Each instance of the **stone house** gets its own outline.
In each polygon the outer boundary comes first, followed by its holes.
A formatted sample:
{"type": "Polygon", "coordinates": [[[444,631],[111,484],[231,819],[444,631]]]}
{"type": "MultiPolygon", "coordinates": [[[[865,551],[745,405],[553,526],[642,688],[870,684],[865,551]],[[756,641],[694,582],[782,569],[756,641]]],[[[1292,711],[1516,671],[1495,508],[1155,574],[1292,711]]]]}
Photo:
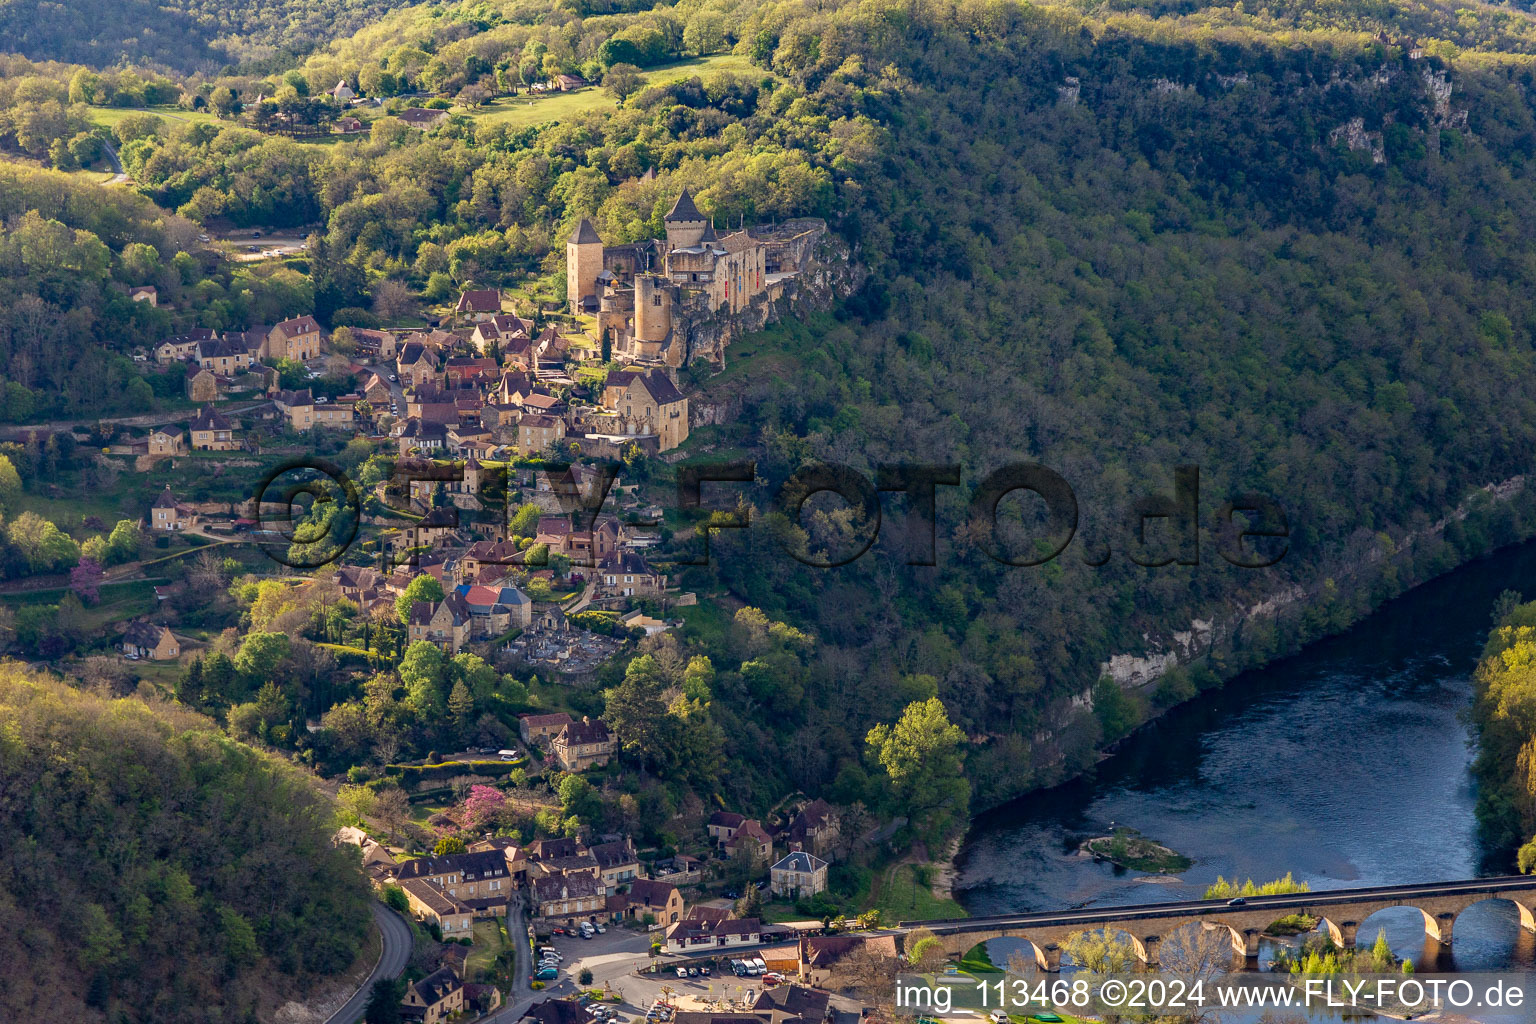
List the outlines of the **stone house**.
{"type": "Polygon", "coordinates": [[[524,714],[519,716],[519,734],[524,744],[529,745],[550,740],[574,721],[564,712],[545,714],[524,714]]]}
{"type": "Polygon", "coordinates": [[[711,839],[715,841],[717,846],[722,846],[733,837],[735,833],[747,819],[743,815],[732,812],[718,811],[712,814],[706,824],[706,830],[711,839]]]}
{"type": "Polygon", "coordinates": [[[143,302],[154,308],[158,305],[158,295],[156,286],[138,286],[129,288],[128,295],[133,302],[143,302]]]}
{"type": "Polygon", "coordinates": [[[600,597],[656,597],[664,593],[667,577],[651,569],[643,556],[635,552],[622,552],[608,555],[598,566],[596,594],[600,597]]]}
{"type": "Polygon", "coordinates": [[[210,406],[203,406],[190,422],[191,445],[194,450],[232,450],[238,447],[238,443],[233,437],[232,423],[210,406]]]}
{"type": "Polygon", "coordinates": [[[185,391],[189,400],[196,402],[215,402],[220,396],[220,379],[214,372],[195,363],[188,362],[185,371],[185,391]]]}
{"type": "Polygon", "coordinates": [[[472,931],[473,911],[465,902],[449,895],[440,887],[424,879],[414,878],[399,881],[399,885],[406,895],[410,910],[417,920],[436,923],[444,936],[470,935],[472,931]]]}
{"type": "Polygon", "coordinates": [[[610,433],[657,436],[660,451],[670,450],[683,443],[689,435],[688,402],[664,371],[656,369],[648,371],[618,370],[608,375],[601,398],[601,405],[617,423],[617,429],[606,431],[610,433]]]}
{"type": "Polygon", "coordinates": [[[261,354],[264,359],[286,359],[298,362],[305,362],[317,358],[321,352],[322,329],[313,316],[307,315],[282,321],[274,326],[269,333],[261,354]]]}
{"type": "Polygon", "coordinates": [[[592,767],[605,765],[616,751],[616,739],[605,723],[600,720],[594,721],[584,716],[581,722],[573,722],[562,729],[551,741],[551,752],[563,770],[570,772],[582,771],[592,767]]]}
{"type": "Polygon", "coordinates": [[[453,591],[438,603],[423,601],[414,603],[410,611],[408,627],[408,639],[410,643],[426,640],[437,645],[451,655],[460,654],[461,647],[469,640],[471,621],[470,612],[461,595],[453,591]]]}
{"type": "Polygon", "coordinates": [[[185,529],[196,524],[198,517],[194,512],[175,498],[168,484],[151,506],[149,520],[151,531],[169,533],[185,529]]]}
{"type": "Polygon", "coordinates": [[[147,443],[147,451],[150,456],[174,456],[184,454],[186,450],[183,432],[179,427],[171,426],[156,427],[149,435],[147,443]]]}
{"type": "Polygon", "coordinates": [[[608,894],[612,895],[618,887],[637,879],[639,875],[639,862],[632,841],[627,837],[618,841],[593,845],[588,852],[596,860],[599,870],[599,879],[608,894]]]}
{"type": "Polygon", "coordinates": [[[775,895],[792,899],[808,897],[826,891],[827,885],[828,863],[811,853],[801,851],[788,854],[770,867],[770,888],[775,895]]]}
{"type": "Polygon", "coordinates": [[[758,820],[748,818],[735,831],[731,838],[724,843],[724,850],[728,858],[732,859],[743,856],[753,856],[766,864],[772,860],[773,846],[773,839],[758,820]]]}
{"type": "Polygon", "coordinates": [[[621,904],[616,909],[626,918],[642,920],[649,914],[658,924],[671,925],[681,921],[685,902],[678,887],[670,883],[641,878],[637,878],[629,883],[628,892],[620,895],[621,904]]]}
{"type": "Polygon", "coordinates": [[[462,293],[455,307],[455,314],[459,317],[475,323],[487,322],[501,314],[501,297],[498,289],[469,290],[462,293]]]}
{"type": "Polygon", "coordinates": [[[552,442],[562,440],[566,434],[565,422],[562,418],[536,414],[525,414],[518,419],[518,449],[524,456],[544,452],[552,442]]]}
{"type": "Polygon", "coordinates": [[[536,916],[550,922],[562,921],[567,925],[573,925],[580,919],[589,919],[603,912],[606,907],[606,894],[598,880],[586,874],[552,874],[534,880],[532,888],[536,916]]]}
{"type": "Polygon", "coordinates": [[[142,621],[135,621],[128,626],[120,645],[121,653],[130,658],[140,658],[155,661],[173,660],[180,655],[180,643],[167,627],[142,621]]]}
{"type": "Polygon", "coordinates": [[[439,126],[447,121],[449,114],[446,110],[423,108],[409,108],[404,110],[398,115],[399,119],[411,127],[425,131],[439,126]]]}
{"type": "Polygon", "coordinates": [[[282,416],[287,428],[299,433],[308,432],[315,425],[315,403],[311,390],[307,388],[293,391],[283,390],[273,396],[274,406],[282,416]]]}

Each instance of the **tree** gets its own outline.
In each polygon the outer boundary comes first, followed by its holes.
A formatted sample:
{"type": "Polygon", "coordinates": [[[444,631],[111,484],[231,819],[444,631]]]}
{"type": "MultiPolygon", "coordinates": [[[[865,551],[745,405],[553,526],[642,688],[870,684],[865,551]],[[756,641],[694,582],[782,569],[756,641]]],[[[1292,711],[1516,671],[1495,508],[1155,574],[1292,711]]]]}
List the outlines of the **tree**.
{"type": "Polygon", "coordinates": [[[583,986],[589,986],[593,983],[594,975],[591,969],[583,967],[578,976],[579,984],[583,986]]]}
{"type": "Polygon", "coordinates": [[[462,730],[469,717],[474,711],[474,698],[462,680],[458,680],[453,685],[448,698],[448,709],[462,730]]]}
{"type": "Polygon", "coordinates": [[[1124,736],[1140,723],[1140,709],[1134,698],[1113,679],[1104,676],[1094,687],[1092,692],[1094,713],[1099,721],[1105,741],[1113,741],[1124,736]]]}
{"type": "Polygon", "coordinates": [[[1061,952],[1086,971],[1096,974],[1115,974],[1127,972],[1135,966],[1138,960],[1135,950],[1128,942],[1100,931],[1096,932],[1074,932],[1060,943],[1061,952]]]}
{"type": "Polygon", "coordinates": [[[400,663],[399,676],[406,689],[405,704],[420,718],[426,721],[434,721],[442,715],[446,708],[443,685],[447,659],[441,650],[429,641],[421,640],[410,645],[400,663]]]}
{"type": "Polygon", "coordinates": [[[630,63],[616,63],[609,68],[602,80],[602,85],[612,95],[621,102],[641,88],[643,83],[639,68],[630,63]]]}
{"type": "Polygon", "coordinates": [[[95,604],[99,597],[99,589],[104,573],[100,564],[91,558],[83,558],[70,572],[70,588],[85,604],[95,604]]]}
{"type": "Polygon", "coordinates": [[[407,284],[394,278],[385,278],[378,282],[373,289],[373,310],[382,320],[387,322],[396,320],[410,313],[415,305],[411,290],[407,284]]]}
{"type": "Polygon", "coordinates": [[[383,902],[389,907],[399,913],[407,913],[409,909],[409,901],[403,889],[398,885],[392,883],[384,885],[382,893],[383,902]]]}
{"type": "Polygon", "coordinates": [[[409,816],[410,808],[408,797],[402,789],[392,786],[381,790],[377,793],[372,814],[384,825],[392,839],[396,836],[409,816]]]}
{"type": "Polygon", "coordinates": [[[20,476],[12,460],[6,455],[0,453],[0,510],[13,508],[22,493],[23,487],[20,476]]]}
{"type": "Polygon", "coordinates": [[[381,979],[375,982],[366,1005],[364,1016],[365,1024],[401,1024],[401,1003],[407,993],[407,983],[404,977],[391,979],[381,979]]]}
{"type": "Polygon", "coordinates": [[[941,845],[966,823],[971,785],[964,777],[961,751],[965,734],[950,722],[943,703],[936,697],[907,705],[898,723],[876,725],[866,736],[867,748],[887,773],[893,791],[915,834],[932,848],[941,845]]]}
{"type": "Polygon", "coordinates": [[[397,615],[402,625],[408,625],[412,606],[417,602],[439,603],[444,599],[445,594],[441,583],[430,574],[422,573],[412,579],[403,592],[396,598],[395,605],[397,615]]]}
{"type": "Polygon", "coordinates": [[[456,836],[442,836],[437,841],[433,849],[434,855],[441,856],[466,853],[467,848],[463,839],[456,836]]]}
{"type": "Polygon", "coordinates": [[[655,754],[652,742],[666,707],[662,699],[663,684],[654,658],[647,653],[632,659],[621,684],[605,693],[604,719],[618,737],[623,750],[632,755],[644,759],[655,754]]]}

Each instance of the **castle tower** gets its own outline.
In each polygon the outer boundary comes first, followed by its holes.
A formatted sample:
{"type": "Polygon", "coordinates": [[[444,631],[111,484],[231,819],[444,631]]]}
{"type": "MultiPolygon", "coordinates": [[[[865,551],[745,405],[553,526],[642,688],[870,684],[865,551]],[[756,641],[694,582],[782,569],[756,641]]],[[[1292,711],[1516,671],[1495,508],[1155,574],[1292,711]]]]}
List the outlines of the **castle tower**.
{"type": "Polygon", "coordinates": [[[597,293],[597,277],[603,268],[603,244],[591,221],[584,217],[568,240],[566,248],[567,268],[567,292],[568,302],[572,313],[580,312],[583,300],[590,297],[595,300],[597,293]]]}
{"type": "Polygon", "coordinates": [[[684,189],[664,219],[669,250],[690,247],[699,243],[708,223],[695,204],[688,190],[684,189]]]}
{"type": "Polygon", "coordinates": [[[634,337],[639,342],[662,342],[672,328],[672,290],[667,279],[657,275],[643,274],[636,277],[635,286],[634,337]]]}

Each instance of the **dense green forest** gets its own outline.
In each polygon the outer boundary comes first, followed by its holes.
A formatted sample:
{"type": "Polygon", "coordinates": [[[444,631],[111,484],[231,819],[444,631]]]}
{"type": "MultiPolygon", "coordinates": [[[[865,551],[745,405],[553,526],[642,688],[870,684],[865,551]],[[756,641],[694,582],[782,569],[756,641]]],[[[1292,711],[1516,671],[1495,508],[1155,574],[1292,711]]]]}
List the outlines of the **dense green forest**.
{"type": "Polygon", "coordinates": [[[1520,595],[1508,591],[1500,597],[1492,614],[1494,619],[1474,680],[1473,722],[1479,743],[1473,771],[1478,784],[1477,819],[1485,850],[1505,861],[1514,853],[1522,873],[1536,870],[1536,734],[1536,602],[1520,604],[1520,595]]]}
{"type": "MultiPolygon", "coordinates": [[[[737,413],[692,443],[754,458],[770,486],[814,458],[854,465],[934,461],[962,465],[966,490],[940,487],[938,566],[913,568],[889,541],[903,506],[892,497],[886,533],[870,556],[833,571],[804,568],[778,549],[839,550],[864,524],[827,514],[792,528],[753,495],[768,529],[716,540],[716,568],[681,571],[683,586],[755,608],[781,631],[697,620],[661,671],[612,672],[609,715],[658,704],[701,654],[719,674],[678,717],[714,774],[637,743],[625,762],[679,805],[708,785],[729,805],[761,808],[795,788],[887,812],[895,808],[883,731],[914,705],[935,743],[960,727],[974,804],[987,806],[1091,764],[1094,751],[1159,709],[1347,623],[1405,587],[1536,527],[1531,501],[1470,500],[1485,486],[1527,471],[1536,431],[1533,276],[1536,272],[1532,20],[1516,8],[1323,4],[1303,16],[1194,6],[1133,12],[1001,2],[712,2],[596,11],[569,4],[479,3],[401,10],[286,67],[181,82],[181,103],[220,111],[219,119],[123,118],[111,131],[142,198],[111,197],[36,171],[6,217],[28,225],[10,260],[8,303],[41,309],[27,324],[80,316],[106,367],[134,342],[91,304],[130,284],[139,241],[176,269],[177,323],[238,327],[289,297],[340,323],[393,282],[431,303],[466,287],[559,282],[565,234],[589,214],[610,243],[653,235],[681,186],[712,216],[750,222],[816,214],[849,242],[870,283],[828,313],[784,322],[730,351],[724,373],[689,367],[684,382],[737,413]],[[1283,505],[1291,528],[1285,560],[1267,571],[1228,566],[1206,533],[1199,565],[1138,566],[1126,518],[1140,495],[1171,492],[1175,466],[1198,464],[1205,526],[1229,497],[1259,491],[1283,505]],[[987,470],[1026,459],[1061,471],[1076,489],[1082,522],[1075,545],[1047,567],[1003,567],[984,553],[963,504],[987,470]],[[313,145],[257,131],[244,103],[298,104],[341,78],[380,98],[426,89],[453,112],[445,127],[423,134],[382,112],[366,141],[313,145]],[[217,218],[248,226],[324,224],[302,265],[260,273],[201,265],[163,233],[217,218]],[[614,107],[525,125],[485,113],[486,101],[561,70],[607,80],[614,107]],[[1139,654],[1199,619],[1218,624],[1206,656],[1139,693],[1101,682],[1103,661],[1115,653],[1139,654]],[[728,49],[747,65],[634,88],[633,69],[728,49]],[[34,237],[91,270],[94,293],[27,252],[34,237]],[[1242,620],[1241,610],[1286,592],[1300,596],[1279,615],[1242,620]],[[98,203],[138,227],[108,231],[98,203]],[[1435,525],[1464,501],[1472,514],[1435,525]]],[[[62,167],[82,134],[92,80],[70,67],[12,62],[0,82],[0,145],[62,167]]],[[[943,839],[960,821],[932,815],[927,839],[943,839]]],[[[28,393],[55,394],[55,380],[26,378],[28,393]]],[[[919,780],[957,807],[967,796],[919,780]]],[[[416,721],[406,738],[433,742],[416,721]]]]}
{"type": "Polygon", "coordinates": [[[0,672],[0,920],[0,957],[8,966],[7,984],[0,991],[0,1015],[9,1020],[54,1019],[168,1023],[243,1020],[352,963],[368,920],[367,890],[353,852],[332,847],[333,810],[304,777],[270,756],[229,739],[204,718],[165,705],[153,709],[138,700],[99,697],[7,662],[0,672]]]}
{"type": "Polygon", "coordinates": [[[41,0],[0,0],[0,37],[6,50],[41,60],[54,60],[108,67],[123,61],[184,71],[213,71],[231,63],[279,60],[308,52],[322,41],[356,31],[383,12],[404,5],[396,0],[117,0],[72,0],[66,3],[41,0]]]}

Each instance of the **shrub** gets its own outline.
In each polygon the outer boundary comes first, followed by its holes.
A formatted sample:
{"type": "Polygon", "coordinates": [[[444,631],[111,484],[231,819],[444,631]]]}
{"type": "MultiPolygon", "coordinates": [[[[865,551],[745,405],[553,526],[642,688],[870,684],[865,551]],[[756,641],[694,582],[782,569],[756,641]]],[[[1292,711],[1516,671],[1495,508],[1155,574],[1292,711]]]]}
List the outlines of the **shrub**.
{"type": "Polygon", "coordinates": [[[545,989],[545,983],[537,980],[530,983],[530,989],[537,991],[545,989]]]}

